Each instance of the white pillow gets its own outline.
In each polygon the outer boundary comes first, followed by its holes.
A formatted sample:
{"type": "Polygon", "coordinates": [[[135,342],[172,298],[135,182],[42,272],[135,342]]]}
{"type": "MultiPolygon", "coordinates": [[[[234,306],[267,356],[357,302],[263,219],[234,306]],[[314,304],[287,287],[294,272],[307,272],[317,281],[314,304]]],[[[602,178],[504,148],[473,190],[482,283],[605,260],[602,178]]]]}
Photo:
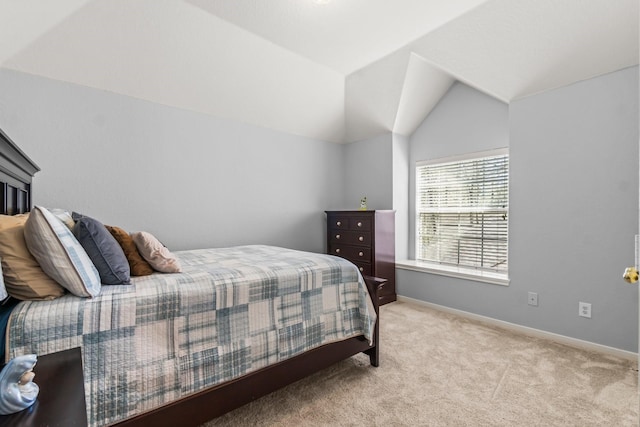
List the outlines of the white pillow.
{"type": "Polygon", "coordinates": [[[49,208],[48,210],[56,217],[60,220],[71,230],[73,230],[75,223],[70,212],[66,210],[58,208],[52,208],[54,209],[49,208]]]}
{"type": "Polygon", "coordinates": [[[64,223],[43,207],[35,206],[31,212],[25,224],[24,235],[28,249],[40,265],[43,271],[57,282],[76,296],[87,297],[97,296],[100,292],[101,284],[98,272],[83,248],[64,223]]]}
{"type": "Polygon", "coordinates": [[[177,257],[173,254],[159,241],[150,233],[142,231],[144,232],[139,232],[131,233],[131,236],[141,256],[157,271],[165,273],[174,273],[181,272],[181,267],[177,257]]]}
{"type": "Polygon", "coordinates": [[[1,257],[0,259],[0,301],[4,300],[9,297],[8,296],[7,290],[6,290],[4,281],[4,277],[2,273],[1,261],[1,257]]]}

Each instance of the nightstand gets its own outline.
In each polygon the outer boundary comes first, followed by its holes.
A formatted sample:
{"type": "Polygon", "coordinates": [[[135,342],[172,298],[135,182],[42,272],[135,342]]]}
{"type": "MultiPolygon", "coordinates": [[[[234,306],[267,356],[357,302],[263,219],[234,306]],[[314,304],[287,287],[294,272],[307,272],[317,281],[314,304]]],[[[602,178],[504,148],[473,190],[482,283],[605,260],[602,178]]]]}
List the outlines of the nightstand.
{"type": "Polygon", "coordinates": [[[29,408],[15,414],[0,416],[0,427],[9,426],[36,427],[60,427],[87,426],[87,420],[84,391],[84,383],[81,352],[80,347],[42,356],[38,356],[38,360],[34,369],[35,376],[34,381],[39,387],[40,391],[36,402],[29,408]]]}

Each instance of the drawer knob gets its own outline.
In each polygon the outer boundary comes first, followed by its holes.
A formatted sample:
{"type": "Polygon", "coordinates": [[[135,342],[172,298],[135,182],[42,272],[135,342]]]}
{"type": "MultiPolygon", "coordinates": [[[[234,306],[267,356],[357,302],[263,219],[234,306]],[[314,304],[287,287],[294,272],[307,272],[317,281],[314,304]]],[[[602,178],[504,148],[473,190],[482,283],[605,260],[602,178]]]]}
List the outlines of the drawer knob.
{"type": "Polygon", "coordinates": [[[340,253],[340,248],[338,248],[334,251],[337,253],[340,253]]]}
{"type": "Polygon", "coordinates": [[[358,222],[357,225],[358,227],[362,227],[362,222],[358,222]]]}
{"type": "Polygon", "coordinates": [[[363,267],[359,267],[360,272],[363,272],[364,270],[364,268],[363,267]]]}
{"type": "Polygon", "coordinates": [[[363,236],[359,236],[358,240],[362,242],[364,239],[364,237],[363,236]]]}
{"type": "Polygon", "coordinates": [[[337,226],[341,226],[341,224],[342,226],[341,221],[337,221],[336,224],[337,226]]]}
{"type": "Polygon", "coordinates": [[[340,234],[338,234],[334,237],[336,237],[336,239],[340,239],[341,235],[340,237],[340,234]]]}
{"type": "Polygon", "coordinates": [[[361,257],[363,256],[363,252],[361,251],[357,254],[361,257]]]}

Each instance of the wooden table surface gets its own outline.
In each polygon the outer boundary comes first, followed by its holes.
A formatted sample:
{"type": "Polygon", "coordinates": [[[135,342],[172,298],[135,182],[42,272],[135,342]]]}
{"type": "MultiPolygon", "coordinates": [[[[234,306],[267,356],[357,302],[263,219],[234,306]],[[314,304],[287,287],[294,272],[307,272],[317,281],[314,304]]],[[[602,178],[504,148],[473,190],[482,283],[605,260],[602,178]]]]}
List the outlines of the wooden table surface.
{"type": "Polygon", "coordinates": [[[36,402],[29,408],[11,415],[0,416],[0,427],[11,426],[34,427],[86,427],[87,423],[81,353],[80,347],[44,356],[38,356],[38,360],[34,370],[35,376],[33,381],[39,386],[39,394],[36,402]]]}

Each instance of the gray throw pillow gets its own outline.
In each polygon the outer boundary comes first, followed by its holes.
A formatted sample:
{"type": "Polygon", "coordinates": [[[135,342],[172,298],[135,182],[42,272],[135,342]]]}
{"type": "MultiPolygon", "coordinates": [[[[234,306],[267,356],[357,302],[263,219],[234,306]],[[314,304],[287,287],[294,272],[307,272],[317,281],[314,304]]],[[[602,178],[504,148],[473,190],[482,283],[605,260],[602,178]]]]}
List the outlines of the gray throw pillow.
{"type": "Polygon", "coordinates": [[[73,229],[73,233],[86,252],[98,271],[102,284],[109,285],[130,285],[130,268],[126,257],[120,245],[102,223],[92,218],[85,216],[79,216],[73,229]]]}

